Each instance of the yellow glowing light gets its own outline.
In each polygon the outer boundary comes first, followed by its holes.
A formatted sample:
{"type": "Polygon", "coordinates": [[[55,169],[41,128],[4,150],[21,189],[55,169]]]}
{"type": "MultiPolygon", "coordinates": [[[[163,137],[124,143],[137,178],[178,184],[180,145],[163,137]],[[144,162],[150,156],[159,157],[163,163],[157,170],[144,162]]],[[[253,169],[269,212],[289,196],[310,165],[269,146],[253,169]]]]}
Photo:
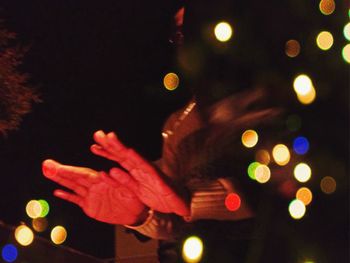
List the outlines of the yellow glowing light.
{"type": "Polygon", "coordinates": [[[344,26],[343,33],[345,38],[350,41],[350,22],[349,22],[344,26]]]}
{"type": "Polygon", "coordinates": [[[336,190],[336,186],[337,186],[336,182],[334,178],[329,176],[325,176],[321,181],[320,185],[322,192],[326,193],[327,194],[331,194],[335,192],[336,190]]]}
{"type": "Polygon", "coordinates": [[[198,237],[194,236],[190,236],[192,237],[187,238],[184,243],[183,246],[182,255],[184,260],[189,263],[195,263],[200,261],[202,257],[203,251],[203,245],[202,240],[198,237]]]}
{"type": "Polygon", "coordinates": [[[296,194],[296,199],[297,199],[303,202],[305,206],[309,205],[311,202],[313,197],[312,193],[310,189],[305,187],[303,187],[299,189],[296,194]]]}
{"type": "Polygon", "coordinates": [[[301,74],[295,78],[293,83],[294,91],[299,95],[307,95],[311,90],[313,86],[312,82],[310,77],[304,74],[301,74]]]}
{"type": "Polygon", "coordinates": [[[316,91],[314,87],[312,86],[310,90],[307,94],[301,95],[303,94],[297,94],[297,97],[299,101],[300,102],[305,105],[311,104],[316,98],[316,91]]]}
{"type": "Polygon", "coordinates": [[[242,135],[241,140],[244,146],[248,148],[252,148],[253,147],[257,144],[258,140],[258,134],[253,130],[246,130],[242,135]]]}
{"type": "Polygon", "coordinates": [[[216,37],[219,41],[224,42],[229,41],[233,34],[233,30],[230,24],[226,22],[220,22],[215,26],[214,33],[216,37]]]}
{"type": "Polygon", "coordinates": [[[32,220],[32,226],[34,230],[38,232],[42,232],[45,231],[48,225],[48,223],[47,219],[43,217],[44,218],[36,218],[32,220]]]}
{"type": "Polygon", "coordinates": [[[169,73],[167,74],[166,74],[163,80],[164,87],[168,90],[173,91],[171,90],[175,90],[178,87],[179,83],[179,78],[177,74],[173,73],[169,73]]]}
{"type": "Polygon", "coordinates": [[[277,144],[273,149],[272,154],[275,161],[278,165],[283,166],[287,164],[290,160],[290,152],[287,146],[286,146],[282,144],[277,144]]]}
{"type": "Polygon", "coordinates": [[[288,41],[287,41],[285,45],[285,51],[286,55],[292,58],[298,56],[300,52],[300,45],[298,41],[293,39],[288,41]]]}
{"type": "Polygon", "coordinates": [[[268,166],[264,165],[259,165],[255,170],[255,179],[260,183],[264,183],[268,182],[271,176],[271,172],[268,166]]]}
{"type": "Polygon", "coordinates": [[[37,218],[41,216],[42,212],[42,207],[39,201],[35,200],[32,200],[28,202],[26,206],[26,211],[27,215],[31,218],[37,218]]]}
{"type": "Polygon", "coordinates": [[[319,8],[322,14],[327,15],[329,15],[333,13],[335,9],[335,1],[333,0],[321,0],[319,4],[319,8]]]}
{"type": "Polygon", "coordinates": [[[311,169],[308,165],[304,163],[301,163],[297,165],[296,166],[294,169],[294,177],[300,182],[307,182],[311,177],[311,169]]]}
{"type": "Polygon", "coordinates": [[[266,150],[259,150],[256,152],[255,159],[256,161],[262,164],[268,165],[270,162],[271,157],[270,156],[269,152],[266,150]]]}
{"type": "Polygon", "coordinates": [[[24,225],[19,225],[15,230],[15,238],[18,243],[23,246],[27,246],[31,244],[32,243],[34,239],[34,235],[32,230],[28,227],[24,225]]]}
{"type": "Polygon", "coordinates": [[[342,50],[342,55],[344,60],[348,63],[350,63],[350,44],[347,44],[342,50]]]}
{"type": "Polygon", "coordinates": [[[292,218],[296,219],[300,219],[305,215],[306,209],[306,208],[303,202],[299,200],[295,199],[289,204],[289,212],[292,218]]]}
{"type": "Polygon", "coordinates": [[[322,50],[329,50],[332,46],[334,41],[333,36],[330,32],[327,31],[323,31],[319,33],[316,39],[317,46],[322,50]]]}
{"type": "Polygon", "coordinates": [[[56,244],[61,244],[65,241],[67,237],[67,233],[66,229],[62,226],[57,226],[52,229],[51,234],[50,236],[53,243],[56,244]]]}

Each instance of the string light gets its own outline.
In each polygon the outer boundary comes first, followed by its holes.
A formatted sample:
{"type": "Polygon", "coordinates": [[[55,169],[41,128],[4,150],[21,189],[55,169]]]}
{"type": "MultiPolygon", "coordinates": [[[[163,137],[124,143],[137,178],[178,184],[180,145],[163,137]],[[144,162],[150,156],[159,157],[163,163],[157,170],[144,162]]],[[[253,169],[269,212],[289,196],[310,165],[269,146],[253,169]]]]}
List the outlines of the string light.
{"type": "Polygon", "coordinates": [[[18,251],[16,247],[12,244],[6,244],[2,249],[2,257],[4,261],[9,262],[13,262],[17,259],[18,253],[18,251]]]}
{"type": "Polygon", "coordinates": [[[225,205],[228,210],[233,212],[238,210],[239,209],[241,204],[241,200],[239,195],[235,193],[231,193],[227,195],[225,199],[225,205]]]}
{"type": "Polygon", "coordinates": [[[271,176],[271,172],[268,166],[261,164],[255,169],[255,178],[258,182],[263,184],[264,183],[268,182],[271,176]]]}
{"type": "Polygon", "coordinates": [[[342,56],[345,61],[345,62],[350,63],[350,44],[347,44],[342,50],[342,56]]]}
{"type": "Polygon", "coordinates": [[[293,39],[289,40],[288,40],[285,45],[285,52],[287,56],[293,58],[299,55],[300,51],[300,45],[298,41],[293,39]]]}
{"type": "Polygon", "coordinates": [[[303,202],[305,206],[309,205],[311,202],[313,197],[312,193],[310,189],[306,187],[303,187],[299,189],[296,194],[296,199],[297,199],[303,202]]]}
{"type": "Polygon", "coordinates": [[[333,13],[335,9],[335,1],[333,0],[321,0],[319,4],[319,8],[322,14],[325,15],[329,15],[333,13]]]}
{"type": "Polygon", "coordinates": [[[50,208],[49,204],[46,200],[42,199],[38,200],[38,201],[41,207],[41,210],[40,217],[46,217],[48,215],[50,208]]]}
{"type": "Polygon", "coordinates": [[[288,147],[283,144],[277,144],[273,149],[272,154],[275,161],[278,165],[283,166],[288,164],[290,160],[290,152],[288,148],[288,147]]]}
{"type": "Polygon", "coordinates": [[[252,148],[253,147],[257,144],[258,140],[258,135],[256,131],[252,130],[246,130],[242,135],[241,140],[243,145],[248,148],[252,148]]]}
{"type": "Polygon", "coordinates": [[[19,225],[15,230],[15,238],[18,243],[23,246],[27,246],[31,244],[32,243],[34,239],[34,235],[32,230],[28,227],[25,225],[19,225]]]}
{"type": "Polygon", "coordinates": [[[334,178],[329,176],[325,176],[321,181],[320,186],[323,193],[327,194],[331,194],[335,192],[336,190],[336,186],[337,186],[336,182],[334,178]]]}
{"type": "Polygon", "coordinates": [[[199,237],[195,236],[190,236],[192,237],[187,238],[184,243],[182,252],[183,258],[187,263],[196,263],[200,261],[202,257],[203,251],[203,243],[201,239],[199,237]]]}
{"type": "Polygon", "coordinates": [[[50,235],[52,242],[57,245],[60,244],[61,244],[65,241],[67,237],[67,233],[66,229],[62,226],[57,226],[53,228],[50,235]]]}
{"type": "Polygon", "coordinates": [[[316,39],[316,41],[317,45],[320,49],[325,51],[330,49],[332,46],[334,41],[333,36],[330,32],[326,31],[323,31],[319,33],[316,39]]]}
{"type": "Polygon", "coordinates": [[[343,33],[345,38],[350,41],[350,22],[349,22],[344,26],[343,33]]]}
{"type": "Polygon", "coordinates": [[[179,78],[177,74],[173,73],[170,73],[166,74],[163,80],[164,87],[168,90],[170,91],[174,90],[178,87],[179,83],[179,78]]]}
{"type": "Polygon", "coordinates": [[[303,183],[308,181],[311,177],[311,168],[305,163],[299,163],[299,164],[295,166],[294,171],[294,176],[299,182],[303,182],[303,183]]]}
{"type": "Polygon", "coordinates": [[[289,209],[289,212],[292,218],[296,219],[300,219],[305,215],[306,209],[306,208],[303,202],[297,199],[294,199],[294,200],[290,202],[288,209],[289,209]]]}
{"type": "Polygon", "coordinates": [[[298,94],[297,93],[297,97],[299,101],[300,102],[305,105],[311,104],[315,100],[316,96],[316,91],[314,87],[312,86],[309,92],[310,93],[304,94],[306,95],[298,94]]]}
{"type": "Polygon", "coordinates": [[[293,148],[294,152],[295,152],[300,155],[303,155],[307,153],[309,149],[309,143],[306,137],[300,136],[301,137],[297,137],[293,142],[293,148]]]}
{"type": "Polygon", "coordinates": [[[299,75],[295,78],[293,83],[294,91],[299,95],[307,95],[311,90],[313,85],[310,77],[305,74],[300,74],[302,75],[299,75]]]}
{"type": "Polygon", "coordinates": [[[220,22],[215,26],[214,31],[215,37],[221,42],[226,42],[231,39],[231,38],[233,34],[233,30],[230,24],[226,22],[220,22]]]}
{"type": "Polygon", "coordinates": [[[258,162],[251,162],[253,163],[249,164],[248,169],[247,168],[248,175],[251,179],[256,180],[255,176],[255,172],[256,168],[261,164],[258,162]]]}
{"type": "Polygon", "coordinates": [[[42,207],[39,201],[35,200],[31,200],[27,203],[26,208],[26,212],[29,217],[34,219],[40,217],[42,213],[42,207]]]}

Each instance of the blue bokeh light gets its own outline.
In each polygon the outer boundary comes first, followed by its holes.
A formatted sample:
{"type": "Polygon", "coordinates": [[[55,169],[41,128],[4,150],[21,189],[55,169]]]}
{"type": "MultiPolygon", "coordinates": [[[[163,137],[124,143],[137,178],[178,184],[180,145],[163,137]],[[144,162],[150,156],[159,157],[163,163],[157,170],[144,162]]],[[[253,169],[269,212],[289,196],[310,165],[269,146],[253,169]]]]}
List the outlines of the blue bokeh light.
{"type": "Polygon", "coordinates": [[[18,250],[17,249],[14,245],[10,244],[8,244],[4,246],[2,250],[2,258],[7,262],[14,262],[17,258],[18,254],[18,250]]]}
{"type": "Polygon", "coordinates": [[[307,138],[300,136],[295,139],[293,143],[293,148],[296,153],[300,155],[306,154],[308,152],[309,148],[309,140],[308,142],[307,138]]]}

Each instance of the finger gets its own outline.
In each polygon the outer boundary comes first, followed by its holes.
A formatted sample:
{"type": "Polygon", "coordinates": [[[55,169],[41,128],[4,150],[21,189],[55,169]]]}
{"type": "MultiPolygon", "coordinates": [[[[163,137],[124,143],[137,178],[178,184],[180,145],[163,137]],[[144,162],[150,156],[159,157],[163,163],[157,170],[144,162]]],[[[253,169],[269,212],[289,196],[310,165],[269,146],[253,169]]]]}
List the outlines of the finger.
{"type": "Polygon", "coordinates": [[[55,196],[62,199],[75,204],[81,207],[83,199],[79,196],[62,190],[55,190],[54,192],[54,196],[55,196]]]}
{"type": "Polygon", "coordinates": [[[130,175],[124,171],[118,168],[112,168],[110,171],[110,176],[114,179],[118,181],[118,182],[126,187],[132,191],[136,194],[138,193],[138,185],[136,181],[130,175]]]}
{"type": "Polygon", "coordinates": [[[94,139],[97,144],[104,150],[113,156],[113,160],[119,162],[125,159],[127,152],[128,148],[121,143],[117,137],[113,132],[107,134],[107,135],[102,131],[101,130],[94,133],[94,139]]]}
{"type": "Polygon", "coordinates": [[[118,162],[120,160],[114,156],[114,155],[110,153],[105,150],[100,145],[94,144],[90,147],[91,152],[96,155],[103,157],[110,160],[118,162]]]}
{"type": "Polygon", "coordinates": [[[55,182],[73,191],[77,194],[83,197],[86,196],[87,192],[88,192],[86,188],[75,181],[64,178],[58,177],[51,177],[50,179],[55,182]]]}
{"type": "Polygon", "coordinates": [[[101,177],[104,182],[109,185],[114,187],[115,188],[119,188],[121,185],[118,181],[114,179],[109,176],[105,172],[101,172],[101,177]]]}

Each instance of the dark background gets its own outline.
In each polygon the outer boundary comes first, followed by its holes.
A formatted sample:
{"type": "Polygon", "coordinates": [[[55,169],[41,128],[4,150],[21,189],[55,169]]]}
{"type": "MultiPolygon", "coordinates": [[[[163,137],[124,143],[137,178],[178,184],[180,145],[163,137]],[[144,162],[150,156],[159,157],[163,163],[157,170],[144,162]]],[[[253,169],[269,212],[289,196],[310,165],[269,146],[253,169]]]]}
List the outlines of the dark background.
{"type": "MultiPolygon", "coordinates": [[[[0,219],[6,223],[16,225],[22,221],[30,223],[25,213],[25,205],[31,199],[47,199],[50,204],[49,225],[61,224],[67,228],[68,238],[65,245],[101,258],[114,257],[114,247],[113,226],[97,222],[88,218],[75,206],[52,197],[52,192],[57,186],[44,178],[41,172],[41,162],[47,158],[53,158],[63,163],[82,166],[89,166],[95,169],[108,169],[112,164],[89,153],[93,132],[97,130],[116,131],[125,143],[137,149],[151,160],[159,158],[161,143],[160,129],[168,114],[186,102],[189,96],[182,86],[174,92],[167,92],[162,85],[162,77],[171,70],[173,48],[168,41],[171,24],[171,7],[163,2],[131,1],[127,3],[120,1],[12,1],[0,0],[0,16],[8,29],[17,33],[17,42],[30,48],[20,69],[30,75],[30,83],[38,88],[43,102],[35,105],[32,113],[26,116],[19,130],[10,132],[8,136],[0,139],[1,186],[0,219]]],[[[341,31],[347,20],[345,5],[338,4],[335,16],[327,21],[316,16],[318,2],[315,1],[306,8],[314,8],[313,13],[305,9],[305,21],[310,18],[310,28],[324,27],[335,30],[335,51],[329,55],[312,52],[302,60],[303,68],[309,68],[320,78],[321,96],[310,108],[300,106],[294,109],[304,120],[303,133],[309,137],[313,146],[311,156],[315,167],[314,174],[320,178],[329,174],[337,178],[338,188],[335,194],[328,196],[321,193],[319,189],[314,191],[314,202],[306,218],[294,224],[304,241],[323,262],[334,262],[332,258],[337,257],[336,262],[346,262],[348,255],[349,220],[348,167],[348,67],[340,57],[339,51],[345,42],[342,38],[341,31]]],[[[310,37],[314,32],[305,32],[305,37],[310,37]]],[[[42,236],[49,237],[48,230],[42,236]]]]}

